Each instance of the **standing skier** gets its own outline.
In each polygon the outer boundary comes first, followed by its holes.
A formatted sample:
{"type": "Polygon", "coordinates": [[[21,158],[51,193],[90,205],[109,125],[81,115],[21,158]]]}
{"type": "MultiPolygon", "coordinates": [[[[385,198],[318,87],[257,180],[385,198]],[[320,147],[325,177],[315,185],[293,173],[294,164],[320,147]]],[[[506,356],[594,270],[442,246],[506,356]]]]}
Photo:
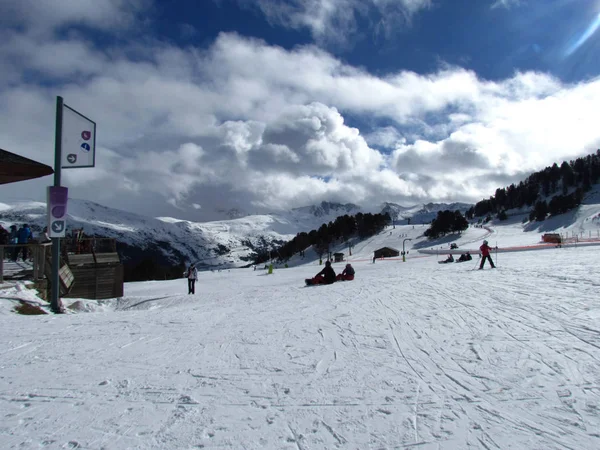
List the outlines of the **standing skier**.
{"type": "Polygon", "coordinates": [[[482,270],[486,259],[488,259],[492,268],[496,268],[491,258],[490,253],[491,247],[489,247],[488,242],[487,240],[484,240],[482,245],[480,247],[482,258],[480,265],[479,270],[482,270]]]}
{"type": "Polygon", "coordinates": [[[195,294],[195,283],[197,279],[198,275],[197,270],[194,264],[191,264],[187,272],[188,286],[188,294],[195,294]]]}

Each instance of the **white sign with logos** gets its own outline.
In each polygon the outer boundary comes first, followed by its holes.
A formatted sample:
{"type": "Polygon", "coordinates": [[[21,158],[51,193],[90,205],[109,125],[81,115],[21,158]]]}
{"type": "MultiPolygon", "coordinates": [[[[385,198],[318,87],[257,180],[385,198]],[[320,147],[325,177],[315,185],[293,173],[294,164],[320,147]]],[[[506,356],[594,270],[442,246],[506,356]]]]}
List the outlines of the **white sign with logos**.
{"type": "Polygon", "coordinates": [[[68,106],[63,104],[61,144],[61,168],[82,168],[95,166],[95,149],[96,123],[81,114],[68,106]]]}

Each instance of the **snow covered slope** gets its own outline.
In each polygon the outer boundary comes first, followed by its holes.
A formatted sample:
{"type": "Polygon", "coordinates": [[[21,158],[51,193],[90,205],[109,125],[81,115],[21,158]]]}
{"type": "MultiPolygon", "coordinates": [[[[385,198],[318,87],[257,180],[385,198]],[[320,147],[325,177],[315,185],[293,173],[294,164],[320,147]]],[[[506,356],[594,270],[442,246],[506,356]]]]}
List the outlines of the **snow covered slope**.
{"type": "MultiPolygon", "coordinates": [[[[473,263],[437,265],[437,257],[411,250],[406,263],[397,258],[371,263],[371,251],[378,246],[419,243],[423,227],[403,224],[355,245],[352,258],[357,279],[328,286],[304,287],[302,281],[322,268],[313,258],[294,268],[275,270],[272,275],[250,269],[200,273],[195,295],[188,295],[185,280],[126,283],[124,298],[96,302],[71,299],[72,313],[60,316],[22,316],[10,312],[18,300],[48,306],[23,286],[0,286],[0,368],[0,404],[3,448],[174,449],[189,448],[260,449],[381,449],[414,448],[430,450],[479,449],[600,449],[599,330],[598,280],[600,276],[600,246],[585,246],[499,254],[498,270],[473,271],[473,263]]],[[[500,245],[531,245],[539,241],[542,230],[525,231],[520,221],[490,223],[491,231],[473,227],[454,239],[462,249],[477,245],[484,236],[500,245]]],[[[598,234],[599,206],[588,205],[556,225],[567,233],[598,234]]],[[[447,248],[448,240],[434,243],[447,248]]]]}

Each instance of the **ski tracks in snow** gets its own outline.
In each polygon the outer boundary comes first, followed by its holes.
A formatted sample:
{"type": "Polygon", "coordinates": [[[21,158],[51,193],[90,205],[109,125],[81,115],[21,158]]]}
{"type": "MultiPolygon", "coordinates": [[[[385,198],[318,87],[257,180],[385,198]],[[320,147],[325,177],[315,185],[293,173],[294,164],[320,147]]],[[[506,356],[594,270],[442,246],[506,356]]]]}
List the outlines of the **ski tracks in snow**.
{"type": "MultiPolygon", "coordinates": [[[[154,296],[126,298],[116,316],[96,314],[44,319],[45,336],[20,335],[17,325],[9,331],[15,336],[0,355],[4,377],[16,380],[33,367],[61,382],[56,387],[37,377],[18,393],[4,383],[0,398],[3,414],[2,439],[11,447],[151,448],[162,449],[189,448],[373,449],[416,448],[429,450],[463,448],[492,449],[517,448],[572,449],[600,447],[600,387],[598,383],[600,332],[597,326],[596,287],[593,274],[549,276],[542,271],[527,275],[509,267],[498,271],[468,272],[460,264],[443,269],[456,271],[456,277],[444,276],[441,283],[435,270],[425,276],[410,264],[368,265],[378,275],[313,289],[291,288],[290,279],[261,277],[268,287],[245,286],[243,292],[232,281],[222,298],[215,286],[197,298],[158,292],[154,296]],[[556,298],[557,287],[532,293],[528,281],[533,276],[544,279],[540,286],[558,283],[565,298],[556,298]],[[63,417],[55,417],[52,409],[62,405],[63,417]],[[85,434],[78,429],[86,422],[85,434]]],[[[214,274],[215,282],[222,282],[224,274],[214,274]]]]}
{"type": "MultiPolygon", "coordinates": [[[[599,421],[596,409],[584,396],[585,389],[594,389],[596,382],[581,374],[590,372],[578,370],[582,359],[568,347],[562,342],[569,331],[569,324],[541,317],[529,324],[523,305],[507,302],[488,285],[490,296],[480,304],[470,302],[463,285],[439,287],[433,280],[428,286],[437,302],[433,304],[423,297],[413,298],[410,294],[410,281],[407,286],[395,295],[383,295],[375,300],[389,330],[390,345],[398,356],[398,364],[413,374],[413,429],[415,442],[419,441],[421,427],[425,441],[462,434],[467,441],[486,448],[502,448],[492,433],[499,420],[515,430],[515,436],[525,436],[533,430],[551,448],[555,446],[571,448],[569,435],[578,440],[597,433],[590,428],[599,421]],[[431,340],[428,330],[428,317],[440,314],[433,322],[446,328],[444,341],[431,340]],[[573,398],[571,390],[555,389],[557,385],[573,385],[581,394],[579,399],[573,398]],[[551,409],[540,412],[539,400],[555,402],[551,409]],[[577,411],[577,405],[585,406],[585,411],[577,411]],[[556,356],[550,361],[546,360],[548,354],[556,356]],[[462,411],[462,416],[456,417],[456,411],[462,411]],[[444,305],[438,302],[446,298],[444,305]],[[503,368],[509,369],[503,376],[503,368]],[[515,371],[520,374],[513,378],[515,371]]],[[[581,349],[590,364],[597,362],[589,349],[581,349]]],[[[584,329],[587,334],[597,338],[595,330],[584,329]]],[[[440,336],[439,330],[430,336],[440,336]]],[[[528,314],[539,314],[530,309],[528,314]]],[[[594,348],[594,342],[588,342],[594,348]]]]}

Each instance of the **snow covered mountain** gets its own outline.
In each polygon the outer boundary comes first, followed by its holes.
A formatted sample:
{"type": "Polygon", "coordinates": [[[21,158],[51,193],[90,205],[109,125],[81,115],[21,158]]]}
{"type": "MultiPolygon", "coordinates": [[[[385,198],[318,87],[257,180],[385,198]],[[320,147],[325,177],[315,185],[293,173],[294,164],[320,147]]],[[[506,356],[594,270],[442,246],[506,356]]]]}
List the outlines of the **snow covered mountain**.
{"type": "MultiPolygon", "coordinates": [[[[296,233],[297,226],[284,219],[268,216],[253,216],[227,221],[199,223],[164,217],[154,218],[139,215],[103,206],[92,202],[69,198],[67,223],[69,229],[83,228],[85,234],[115,238],[119,244],[119,250],[125,261],[150,257],[164,263],[173,264],[195,262],[200,268],[241,266],[250,263],[256,250],[282,243],[292,238],[296,233]]],[[[11,224],[29,223],[35,236],[41,232],[46,223],[46,204],[39,202],[20,202],[11,204],[0,204],[0,222],[6,229],[11,224]]]]}
{"type": "Polygon", "coordinates": [[[429,223],[437,216],[438,212],[447,210],[454,211],[459,210],[463,215],[473,205],[465,203],[454,202],[456,203],[446,204],[429,203],[422,206],[416,211],[407,210],[407,216],[411,216],[411,223],[429,223]]]}
{"type": "Polygon", "coordinates": [[[405,207],[394,203],[384,202],[381,206],[381,213],[388,213],[398,224],[407,223],[409,219],[412,224],[422,224],[431,222],[436,217],[438,212],[446,210],[454,211],[458,210],[463,214],[473,205],[465,203],[438,204],[436,203],[430,203],[423,205],[417,205],[409,207],[405,207]]]}
{"type": "Polygon", "coordinates": [[[244,217],[248,215],[249,214],[244,211],[236,208],[233,208],[229,209],[216,209],[215,212],[219,214],[224,216],[225,218],[230,220],[239,218],[244,217]]]}
{"type": "MultiPolygon", "coordinates": [[[[307,232],[342,215],[366,212],[358,205],[323,202],[318,205],[297,208],[287,212],[264,215],[250,215],[230,220],[198,223],[169,217],[147,217],[107,207],[86,200],[69,199],[67,224],[69,229],[83,228],[85,234],[115,238],[119,244],[119,250],[125,263],[133,263],[148,257],[164,265],[194,262],[201,268],[240,267],[251,263],[256,252],[277,246],[292,239],[298,232],[307,232]]],[[[0,223],[7,229],[12,224],[29,223],[35,235],[40,234],[46,223],[46,203],[29,201],[6,204],[0,203],[0,223]]],[[[378,212],[398,211],[398,218],[418,217],[422,221],[426,217],[434,217],[438,210],[449,209],[450,206],[432,204],[407,208],[386,202],[378,212]]],[[[455,209],[466,210],[468,206],[455,209]]]]}
{"type": "Polygon", "coordinates": [[[336,218],[347,214],[353,215],[363,210],[360,206],[350,203],[344,204],[327,202],[323,201],[318,205],[314,205],[292,209],[292,213],[296,215],[311,215],[315,217],[333,220],[336,218]]]}

